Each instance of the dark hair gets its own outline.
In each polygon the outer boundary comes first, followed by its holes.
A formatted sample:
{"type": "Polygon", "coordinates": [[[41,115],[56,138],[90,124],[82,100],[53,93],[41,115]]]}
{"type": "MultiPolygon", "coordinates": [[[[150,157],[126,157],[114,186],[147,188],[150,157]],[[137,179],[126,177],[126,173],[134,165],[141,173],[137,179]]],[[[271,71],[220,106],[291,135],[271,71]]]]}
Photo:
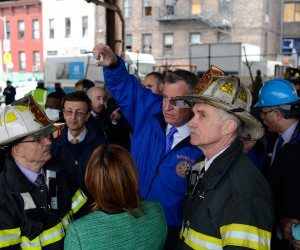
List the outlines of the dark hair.
{"type": "Polygon", "coordinates": [[[92,212],[99,210],[109,213],[129,212],[133,216],[137,218],[144,213],[138,191],[138,179],[136,165],[134,160],[129,152],[123,147],[113,144],[109,144],[107,145],[102,145],[95,149],[89,159],[85,175],[85,183],[88,190],[94,199],[91,210],[92,212]]]}
{"type": "Polygon", "coordinates": [[[90,112],[92,108],[91,100],[88,97],[85,92],[81,92],[75,91],[77,92],[72,92],[65,95],[62,100],[62,107],[64,110],[64,105],[66,101],[83,102],[85,102],[86,103],[88,108],[88,112],[90,112]]]}
{"type": "Polygon", "coordinates": [[[48,94],[47,98],[54,98],[61,99],[62,101],[63,97],[62,94],[58,92],[52,92],[48,94]]]}
{"type": "Polygon", "coordinates": [[[145,77],[145,78],[149,76],[153,76],[157,79],[157,83],[159,84],[164,83],[164,78],[162,74],[158,72],[152,72],[148,73],[145,77]]]}
{"type": "Polygon", "coordinates": [[[165,83],[175,83],[182,80],[183,81],[185,81],[189,87],[190,92],[194,89],[196,85],[199,81],[199,79],[196,75],[191,72],[186,70],[178,69],[168,74],[165,78],[165,83]]]}

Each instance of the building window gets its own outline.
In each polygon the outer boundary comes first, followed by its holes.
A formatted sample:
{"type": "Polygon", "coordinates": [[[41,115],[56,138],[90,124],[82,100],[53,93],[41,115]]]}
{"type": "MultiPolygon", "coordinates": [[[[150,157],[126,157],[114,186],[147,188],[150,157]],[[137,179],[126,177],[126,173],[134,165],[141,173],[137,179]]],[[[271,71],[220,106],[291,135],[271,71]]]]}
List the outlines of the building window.
{"type": "Polygon", "coordinates": [[[143,7],[144,5],[143,10],[143,16],[152,16],[152,1],[150,0],[144,0],[143,3],[143,7]]]}
{"type": "Polygon", "coordinates": [[[124,5],[123,3],[124,9],[124,17],[127,18],[131,18],[132,16],[132,0],[124,0],[124,5]]]}
{"type": "Polygon", "coordinates": [[[82,37],[88,37],[88,18],[89,17],[86,16],[82,17],[82,37]]]}
{"type": "Polygon", "coordinates": [[[143,53],[151,54],[152,42],[152,35],[148,34],[144,34],[142,38],[143,45],[142,50],[143,53]]]}
{"type": "Polygon", "coordinates": [[[38,51],[34,51],[33,54],[33,70],[31,71],[39,71],[40,69],[40,52],[38,51]]]}
{"type": "Polygon", "coordinates": [[[164,53],[173,53],[173,50],[174,38],[173,34],[164,34],[164,53]]]}
{"type": "Polygon", "coordinates": [[[6,21],[6,39],[9,40],[10,40],[10,21],[6,21]]]}
{"type": "Polygon", "coordinates": [[[190,44],[200,44],[201,42],[201,37],[200,33],[191,33],[190,36],[190,44]]]}
{"type": "Polygon", "coordinates": [[[165,3],[166,15],[174,15],[175,0],[165,0],[165,3]]]}
{"type": "Polygon", "coordinates": [[[194,15],[199,15],[201,12],[201,0],[192,0],[191,7],[191,14],[194,15]]]}
{"type": "Polygon", "coordinates": [[[26,69],[26,57],[25,52],[21,51],[19,53],[19,68],[21,71],[25,71],[26,69]]]}
{"type": "Polygon", "coordinates": [[[131,51],[132,51],[132,35],[131,34],[127,34],[126,37],[126,50],[131,51]]]}
{"type": "Polygon", "coordinates": [[[71,19],[69,18],[65,18],[65,38],[70,38],[71,36],[71,19]]]}
{"type": "Polygon", "coordinates": [[[54,19],[49,19],[49,38],[53,39],[54,37],[54,19]]]}
{"type": "Polygon", "coordinates": [[[285,3],[284,6],[284,22],[300,22],[300,3],[285,3]]]}
{"type": "Polygon", "coordinates": [[[34,40],[38,40],[40,38],[40,34],[39,21],[35,19],[36,20],[32,20],[32,28],[33,32],[32,37],[34,40]]]}
{"type": "Polygon", "coordinates": [[[24,35],[25,25],[24,21],[18,21],[18,39],[20,40],[24,40],[24,35]]]}
{"type": "Polygon", "coordinates": [[[231,5],[230,0],[220,0],[219,9],[220,14],[221,12],[221,17],[223,18],[230,19],[231,15],[231,7],[230,9],[231,5]]]}

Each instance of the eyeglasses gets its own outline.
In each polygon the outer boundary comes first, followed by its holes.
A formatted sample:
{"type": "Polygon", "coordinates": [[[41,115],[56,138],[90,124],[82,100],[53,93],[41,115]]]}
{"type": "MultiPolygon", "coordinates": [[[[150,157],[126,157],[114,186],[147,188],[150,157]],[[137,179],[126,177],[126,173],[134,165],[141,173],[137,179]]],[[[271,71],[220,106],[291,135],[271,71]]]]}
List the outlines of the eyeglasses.
{"type": "Polygon", "coordinates": [[[50,135],[46,135],[44,136],[38,136],[33,138],[33,140],[24,141],[18,142],[21,143],[31,143],[31,142],[40,144],[41,143],[47,138],[49,139],[50,137],[50,135]]]}
{"type": "Polygon", "coordinates": [[[88,112],[79,111],[77,110],[74,112],[70,110],[63,110],[63,114],[67,116],[72,116],[73,114],[77,117],[84,117],[88,112]]]}
{"type": "Polygon", "coordinates": [[[262,111],[261,109],[260,114],[261,119],[262,118],[268,114],[269,113],[273,112],[275,109],[273,109],[266,111],[262,111]]]}
{"type": "Polygon", "coordinates": [[[182,108],[190,108],[194,105],[192,103],[186,100],[174,99],[170,99],[169,102],[171,105],[182,108]]]}

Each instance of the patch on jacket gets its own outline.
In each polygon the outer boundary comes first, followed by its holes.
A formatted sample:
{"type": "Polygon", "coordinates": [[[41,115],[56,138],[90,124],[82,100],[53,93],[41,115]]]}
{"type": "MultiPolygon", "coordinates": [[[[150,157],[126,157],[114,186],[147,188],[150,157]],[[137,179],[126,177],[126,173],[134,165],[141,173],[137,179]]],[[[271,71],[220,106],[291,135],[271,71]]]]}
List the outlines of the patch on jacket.
{"type": "Polygon", "coordinates": [[[183,178],[187,177],[186,176],[185,173],[188,169],[189,171],[191,167],[191,164],[189,162],[185,161],[183,161],[179,162],[176,166],[176,171],[177,175],[183,178]]]}
{"type": "Polygon", "coordinates": [[[24,210],[35,209],[36,207],[36,206],[33,200],[31,195],[29,194],[31,193],[26,192],[28,193],[21,193],[22,199],[23,197],[24,205],[24,210]]]}

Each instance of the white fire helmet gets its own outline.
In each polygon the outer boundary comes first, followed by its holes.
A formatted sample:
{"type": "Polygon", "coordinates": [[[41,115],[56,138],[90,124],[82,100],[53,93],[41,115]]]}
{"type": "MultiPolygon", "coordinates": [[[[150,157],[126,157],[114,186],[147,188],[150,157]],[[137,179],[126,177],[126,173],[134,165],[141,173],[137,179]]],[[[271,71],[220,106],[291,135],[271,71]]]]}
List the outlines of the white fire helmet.
{"type": "Polygon", "coordinates": [[[31,96],[27,96],[12,103],[12,104],[0,109],[0,146],[8,145],[14,142],[19,139],[23,138],[30,135],[37,136],[47,135],[57,130],[57,128],[53,126],[53,122],[48,118],[43,110],[34,100],[31,96]]]}
{"type": "MultiPolygon", "coordinates": [[[[242,84],[237,76],[230,75],[218,68],[212,65],[201,78],[191,95],[176,97],[175,99],[187,102],[186,104],[191,103],[203,102],[216,107],[236,116],[241,120],[242,124],[241,138],[247,140],[259,140],[264,134],[264,130],[262,125],[255,117],[250,114],[250,110],[252,99],[249,89],[243,84],[242,84]]],[[[179,102],[178,106],[183,104],[179,102]]]]}

